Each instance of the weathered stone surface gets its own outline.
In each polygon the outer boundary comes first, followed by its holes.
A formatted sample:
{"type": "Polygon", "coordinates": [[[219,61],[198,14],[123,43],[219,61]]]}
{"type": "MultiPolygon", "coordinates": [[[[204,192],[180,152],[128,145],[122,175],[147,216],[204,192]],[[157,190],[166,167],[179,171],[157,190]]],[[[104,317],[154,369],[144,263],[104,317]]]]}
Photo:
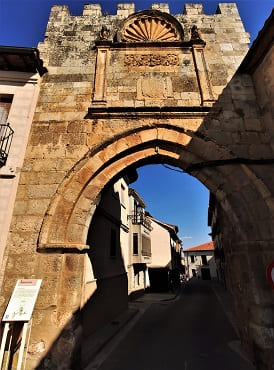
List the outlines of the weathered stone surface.
{"type": "MultiPolygon", "coordinates": [[[[235,297],[242,338],[249,347],[254,339],[261,359],[270,343],[271,309],[268,290],[261,273],[272,256],[270,246],[274,239],[273,221],[274,217],[273,175],[267,160],[273,158],[273,145],[272,89],[273,63],[268,55],[252,75],[239,73],[234,75],[247,50],[249,39],[243,27],[235,4],[220,4],[216,15],[207,15],[200,4],[186,4],[184,14],[169,17],[160,11],[168,12],[167,4],[154,5],[154,13],[166,26],[167,18],[175,32],[171,41],[150,34],[140,43],[141,18],[127,18],[134,13],[134,4],[119,4],[116,15],[102,16],[100,6],[96,4],[85,5],[82,16],[72,16],[66,6],[57,6],[52,8],[44,42],[38,47],[49,71],[41,83],[41,89],[21,176],[9,239],[4,287],[0,299],[2,312],[18,277],[37,277],[43,280],[35,312],[28,360],[33,369],[46,354],[43,364],[44,368],[55,369],[62,361],[64,352],[71,354],[78,345],[81,329],[78,313],[73,314],[81,306],[84,263],[88,224],[96,208],[101,191],[110,180],[128,167],[151,163],[168,163],[184,169],[201,181],[215,194],[220,204],[220,221],[224,230],[223,243],[227,261],[226,273],[233,277],[226,282],[235,297]],[[139,24],[139,32],[131,43],[126,29],[133,19],[139,24]],[[253,258],[257,250],[265,254],[253,258]],[[263,74],[264,85],[259,83],[263,74]]],[[[64,366],[70,367],[71,359],[69,355],[64,366]]]]}

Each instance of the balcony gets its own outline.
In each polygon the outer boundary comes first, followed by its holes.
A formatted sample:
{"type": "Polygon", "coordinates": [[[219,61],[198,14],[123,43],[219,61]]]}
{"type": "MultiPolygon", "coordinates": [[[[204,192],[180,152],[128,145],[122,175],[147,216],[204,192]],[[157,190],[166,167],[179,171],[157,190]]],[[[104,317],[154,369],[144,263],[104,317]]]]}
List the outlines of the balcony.
{"type": "Polygon", "coordinates": [[[128,219],[131,220],[132,224],[135,225],[142,225],[147,229],[150,231],[152,230],[151,222],[149,218],[148,218],[142,213],[137,213],[139,214],[128,215],[128,219]]]}
{"type": "Polygon", "coordinates": [[[12,140],[14,132],[14,131],[9,125],[9,123],[5,123],[7,124],[0,124],[0,167],[3,167],[6,163],[8,156],[12,140]]]}

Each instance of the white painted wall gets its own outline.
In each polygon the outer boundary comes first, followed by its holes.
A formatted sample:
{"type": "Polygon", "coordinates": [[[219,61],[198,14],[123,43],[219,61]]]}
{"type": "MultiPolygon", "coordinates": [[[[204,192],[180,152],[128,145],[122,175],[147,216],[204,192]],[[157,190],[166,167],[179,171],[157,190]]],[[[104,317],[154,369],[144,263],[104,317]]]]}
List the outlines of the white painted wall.
{"type": "MultiPolygon", "coordinates": [[[[0,264],[2,273],[5,269],[6,259],[5,249],[12,216],[19,178],[22,165],[24,160],[27,143],[39,91],[39,82],[40,78],[38,74],[22,72],[6,71],[0,71],[0,95],[10,94],[13,95],[13,99],[7,120],[14,131],[14,135],[6,165],[0,168],[0,264]]],[[[3,276],[0,274],[0,286],[1,288],[3,276]]]]}
{"type": "Polygon", "coordinates": [[[163,267],[167,267],[171,268],[171,256],[170,235],[169,231],[164,228],[154,221],[152,219],[152,226],[153,228],[151,232],[151,243],[152,257],[152,261],[149,267],[156,268],[163,267]]]}
{"type": "Polygon", "coordinates": [[[217,279],[217,269],[214,256],[214,252],[212,251],[191,251],[189,252],[184,252],[185,261],[186,267],[186,271],[188,271],[189,277],[190,278],[194,277],[193,276],[193,270],[197,271],[196,272],[196,276],[200,278],[202,278],[201,272],[201,268],[209,268],[210,272],[211,279],[217,279]],[[202,255],[206,256],[208,264],[209,265],[203,265],[202,260],[202,255]],[[194,256],[194,262],[191,262],[191,256],[194,256]]]}

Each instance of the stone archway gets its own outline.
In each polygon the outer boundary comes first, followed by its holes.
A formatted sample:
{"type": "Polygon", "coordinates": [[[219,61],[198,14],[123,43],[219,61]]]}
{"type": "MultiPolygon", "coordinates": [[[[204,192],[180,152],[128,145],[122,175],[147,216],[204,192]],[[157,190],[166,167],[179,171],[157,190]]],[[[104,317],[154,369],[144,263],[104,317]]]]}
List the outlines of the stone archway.
{"type": "MultiPolygon", "coordinates": [[[[73,265],[77,259],[78,270],[74,272],[78,277],[82,275],[81,266],[83,262],[84,254],[80,254],[88,247],[85,243],[89,224],[96,207],[98,197],[101,191],[110,180],[120,175],[129,166],[139,166],[146,163],[168,163],[186,169],[195,163],[206,162],[215,155],[222,158],[230,158],[231,154],[225,148],[207,139],[201,139],[193,134],[183,132],[182,128],[165,125],[152,128],[149,127],[131,132],[104,145],[96,152],[86,156],[74,166],[70,174],[60,186],[48,210],[41,229],[38,248],[39,252],[59,251],[64,250],[67,255],[66,259],[73,265]]],[[[268,192],[267,188],[245,164],[227,165],[196,170],[195,175],[209,190],[215,194],[225,216],[226,226],[225,234],[230,238],[225,247],[234,277],[234,282],[233,286],[238,309],[238,313],[242,320],[242,331],[250,329],[250,306],[261,302],[260,285],[253,271],[259,262],[253,258],[254,252],[258,252],[258,248],[263,247],[260,241],[262,236],[258,227],[259,215],[253,207],[252,203],[253,193],[251,198],[241,189],[248,185],[256,192],[255,196],[263,201],[262,192],[268,192]],[[248,287],[248,295],[243,294],[248,287]]],[[[61,288],[58,294],[66,303],[58,307],[59,312],[66,312],[69,316],[69,311],[75,309],[75,302],[70,309],[68,305],[71,290],[65,291],[61,288]]],[[[64,263],[59,275],[66,277],[67,262],[64,263]]]]}
{"type": "MultiPolygon", "coordinates": [[[[193,132],[186,132],[183,127],[161,124],[152,128],[148,127],[124,133],[122,137],[114,137],[112,142],[107,142],[98,150],[85,156],[75,166],[59,188],[49,207],[41,228],[38,248],[39,252],[62,251],[66,254],[62,269],[59,272],[59,278],[65,279],[69,276],[81,280],[86,244],[87,231],[101,191],[110,180],[121,175],[128,166],[139,166],[149,163],[168,163],[179,167],[185,170],[189,169],[196,163],[206,163],[213,158],[233,159],[233,153],[222,146],[215,143],[207,137],[202,138],[193,132]],[[67,272],[67,264],[77,264],[77,268],[72,274],[67,272]]],[[[269,192],[268,188],[246,164],[231,164],[207,167],[193,171],[193,175],[203,183],[216,197],[221,207],[225,227],[224,234],[227,238],[224,248],[233,275],[232,284],[242,335],[252,337],[252,330],[257,331],[256,324],[252,322],[254,313],[249,308],[258,309],[263,296],[261,292],[262,280],[255,275],[259,264],[264,262],[257,257],[265,250],[261,230],[258,226],[261,216],[253,206],[254,197],[260,200],[257,204],[264,208],[265,201],[262,195],[269,192]],[[245,194],[246,186],[253,189],[250,194],[245,194]]],[[[65,291],[61,284],[58,290],[58,295],[64,304],[60,303],[56,311],[70,315],[81,302],[80,296],[77,302],[70,299],[72,290],[65,291]],[[68,302],[72,303],[70,308],[68,302]]],[[[77,290],[79,295],[81,289],[80,284],[77,290]]]]}
{"type": "MultiPolygon", "coordinates": [[[[195,163],[206,162],[215,157],[230,159],[234,155],[207,138],[203,140],[192,133],[184,133],[184,129],[174,126],[159,125],[153,128],[139,129],[132,133],[125,134],[119,138],[114,137],[112,143],[105,143],[104,147],[89,157],[87,155],[75,165],[70,174],[60,186],[48,209],[42,225],[39,240],[38,250],[54,248],[75,249],[81,250],[86,248],[85,243],[87,230],[96,205],[96,199],[106,184],[114,177],[121,173],[129,166],[135,165],[137,167],[144,163],[171,163],[185,170],[195,163]],[[191,147],[197,148],[195,153],[191,147]],[[159,149],[155,151],[156,145],[159,149]]],[[[231,194],[240,188],[239,178],[245,176],[256,190],[256,176],[244,165],[240,165],[237,176],[235,176],[235,168],[229,171],[223,166],[210,168],[210,176],[205,169],[195,170],[195,177],[201,181],[211,192],[216,193],[217,197],[223,200],[228,195],[223,188],[225,183],[231,194]]],[[[249,200],[243,200],[242,204],[238,207],[246,210],[245,222],[247,223],[251,213],[247,212],[249,200]]],[[[233,212],[235,225],[239,222],[237,212],[233,212]]],[[[257,190],[259,196],[262,191],[262,182],[257,190]]],[[[228,203],[226,207],[232,211],[233,207],[228,203]]],[[[245,237],[251,233],[249,229],[245,237]]],[[[244,228],[241,236],[245,235],[244,228]]],[[[254,220],[251,216],[250,223],[254,220]]],[[[264,191],[268,191],[265,185],[264,191]]]]}
{"type": "MultiPolygon", "coordinates": [[[[239,191],[244,181],[251,184],[258,198],[271,193],[266,184],[249,168],[244,164],[235,165],[229,162],[225,165],[218,165],[192,170],[193,164],[207,163],[214,158],[223,159],[228,161],[235,159],[235,154],[207,137],[201,138],[194,131],[169,124],[158,124],[153,127],[147,127],[123,133],[123,136],[113,137],[111,142],[102,143],[101,148],[87,153],[72,169],[57,191],[50,204],[43,222],[40,234],[38,249],[62,248],[85,249],[86,229],[90,222],[94,209],[92,205],[96,206],[96,199],[103,187],[114,177],[123,172],[126,167],[134,165],[138,167],[143,163],[161,163],[165,162],[173,164],[189,172],[203,183],[211,192],[216,193],[217,198],[221,201],[239,191]],[[80,231],[69,232],[72,226],[80,231]],[[155,151],[156,145],[159,149],[155,151]]],[[[256,228],[256,213],[251,210],[247,211],[251,200],[247,194],[237,208],[227,203],[227,210],[234,210],[235,224],[240,221],[235,208],[243,209],[245,213],[245,223],[251,225],[255,220],[254,231],[259,232],[256,228]]],[[[242,227],[242,236],[250,237],[251,228],[247,231],[242,227]]],[[[190,128],[191,122],[186,119],[186,127],[190,128]]],[[[255,234],[254,239],[258,238],[260,234],[255,234]]],[[[240,216],[243,211],[239,211],[240,216]]]]}
{"type": "Polygon", "coordinates": [[[148,11],[134,14],[134,6],[129,4],[124,8],[120,6],[116,16],[103,17],[98,6],[86,6],[82,16],[71,16],[67,7],[53,7],[45,41],[40,44],[41,53],[49,72],[43,79],[17,195],[6,253],[7,262],[0,304],[3,311],[18,278],[42,278],[43,282],[33,317],[33,326],[28,363],[33,369],[44,356],[53,369],[65,352],[70,353],[76,345],[81,326],[78,313],[82,303],[83,272],[85,267],[86,237],[89,224],[97,204],[101,190],[111,179],[122,174],[125,168],[150,163],[167,163],[178,166],[197,178],[216,196],[220,209],[225,242],[224,249],[230,264],[231,279],[241,330],[241,336],[255,355],[259,369],[266,369],[271,362],[273,339],[272,297],[264,276],[264,269],[273,255],[274,183],[270,169],[273,162],[273,125],[267,121],[270,110],[267,104],[260,110],[254,88],[251,72],[244,70],[233,76],[247,50],[248,38],[241,24],[236,6],[232,4],[220,4],[216,15],[204,15],[201,5],[186,5],[184,14],[172,17],[157,11],[148,11]],[[143,34],[143,24],[150,27],[149,21],[159,27],[157,33],[151,32],[143,34]],[[237,33],[233,36],[217,26],[226,23],[237,33]],[[129,36],[135,24],[134,39],[129,36]],[[166,32],[169,40],[162,38],[166,32]],[[208,22],[210,28],[203,27],[208,22]]]}
{"type": "MultiPolygon", "coordinates": [[[[218,144],[207,136],[198,134],[204,124],[204,120],[185,119],[176,124],[159,123],[126,132],[102,143],[98,148],[89,151],[71,169],[56,191],[41,222],[37,252],[32,252],[44,282],[41,300],[34,314],[35,322],[32,333],[34,358],[40,357],[36,348],[50,349],[55,338],[64,330],[69,341],[64,343],[61,336],[60,342],[57,347],[62,355],[64,346],[73,347],[80,323],[75,324],[74,312],[81,306],[83,273],[85,266],[85,255],[87,231],[98,201],[98,196],[107,183],[115,177],[119,177],[128,166],[139,166],[149,163],[168,163],[189,171],[213,193],[221,206],[225,227],[224,233],[227,238],[225,249],[233,274],[233,290],[238,309],[239,320],[242,324],[242,335],[251,337],[255,334],[258,345],[264,346],[263,337],[257,338],[258,330],[264,330],[254,320],[256,313],[249,308],[260,312],[261,301],[265,299],[261,291],[263,276],[258,279],[257,270],[263,268],[264,260],[257,257],[263,254],[266,246],[259,226],[261,215],[253,205],[253,201],[257,198],[257,205],[270,212],[264,196],[271,192],[252,168],[244,164],[234,164],[229,162],[236,155],[222,145],[218,144]],[[207,166],[195,169],[195,164],[208,163],[214,158],[221,158],[229,161],[224,165],[207,166]],[[249,194],[244,191],[248,187],[253,190],[249,194]]],[[[60,358],[55,349],[56,359],[60,358]]],[[[8,270],[5,279],[9,279],[8,270]]],[[[269,228],[272,223],[269,218],[269,228]]]]}

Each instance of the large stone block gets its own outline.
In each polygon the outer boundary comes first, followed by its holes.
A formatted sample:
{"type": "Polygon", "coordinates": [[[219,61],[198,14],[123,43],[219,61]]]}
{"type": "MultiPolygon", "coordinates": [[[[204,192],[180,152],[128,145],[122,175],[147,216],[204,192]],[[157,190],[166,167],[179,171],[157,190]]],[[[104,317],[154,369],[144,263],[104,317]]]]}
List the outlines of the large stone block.
{"type": "MultiPolygon", "coordinates": [[[[152,4],[153,13],[148,10],[131,27],[139,27],[133,39],[125,41],[124,21],[133,19],[134,3],[118,4],[116,15],[103,15],[99,4],[84,5],[83,15],[72,17],[67,6],[57,6],[52,8],[45,41],[40,44],[41,54],[49,71],[41,81],[41,90],[20,181],[8,245],[9,251],[1,302],[7,300],[18,276],[44,278],[34,315],[34,325],[28,355],[32,364],[47,353],[44,364],[53,369],[61,365],[70,369],[70,355],[64,363],[63,353],[72,353],[79,328],[72,315],[85,300],[83,289],[84,254],[76,252],[85,246],[89,222],[99,201],[102,190],[111,179],[130,165],[167,161],[181,168],[185,168],[217,195],[221,210],[220,218],[224,233],[223,243],[227,262],[225,272],[234,276],[227,282],[234,294],[242,336],[246,342],[253,342],[263,359],[264,350],[272,344],[268,329],[271,325],[269,297],[262,271],[271,254],[270,244],[273,239],[273,179],[271,166],[245,163],[249,160],[273,159],[273,121],[271,113],[271,77],[272,65],[268,56],[252,78],[245,73],[233,76],[247,50],[249,38],[243,27],[235,4],[220,4],[216,14],[206,15],[201,4],[186,4],[184,14],[171,16],[166,3],[152,4]],[[162,28],[158,34],[145,33],[144,22],[148,27],[150,22],[162,28]],[[162,38],[173,28],[172,41],[162,38]],[[268,241],[264,246],[253,241],[268,241]]],[[[111,289],[112,298],[107,317],[126,307],[126,277],[115,281],[116,291],[111,289]],[[121,300],[115,301],[117,291],[121,300]]],[[[93,329],[107,318],[99,313],[97,323],[89,318],[92,311],[85,311],[86,328],[93,329]]],[[[2,187],[1,197],[4,201],[9,189],[2,187]]],[[[23,96],[20,108],[26,116],[25,100],[23,96]]],[[[15,153],[19,153],[20,140],[17,139],[15,153]]],[[[114,285],[102,281],[105,290],[114,285]]],[[[20,139],[22,134],[20,126],[17,133],[20,139]]]]}
{"type": "Polygon", "coordinates": [[[84,7],[83,12],[83,16],[94,16],[98,17],[102,15],[102,11],[101,6],[100,4],[85,4],[84,7]]]}

